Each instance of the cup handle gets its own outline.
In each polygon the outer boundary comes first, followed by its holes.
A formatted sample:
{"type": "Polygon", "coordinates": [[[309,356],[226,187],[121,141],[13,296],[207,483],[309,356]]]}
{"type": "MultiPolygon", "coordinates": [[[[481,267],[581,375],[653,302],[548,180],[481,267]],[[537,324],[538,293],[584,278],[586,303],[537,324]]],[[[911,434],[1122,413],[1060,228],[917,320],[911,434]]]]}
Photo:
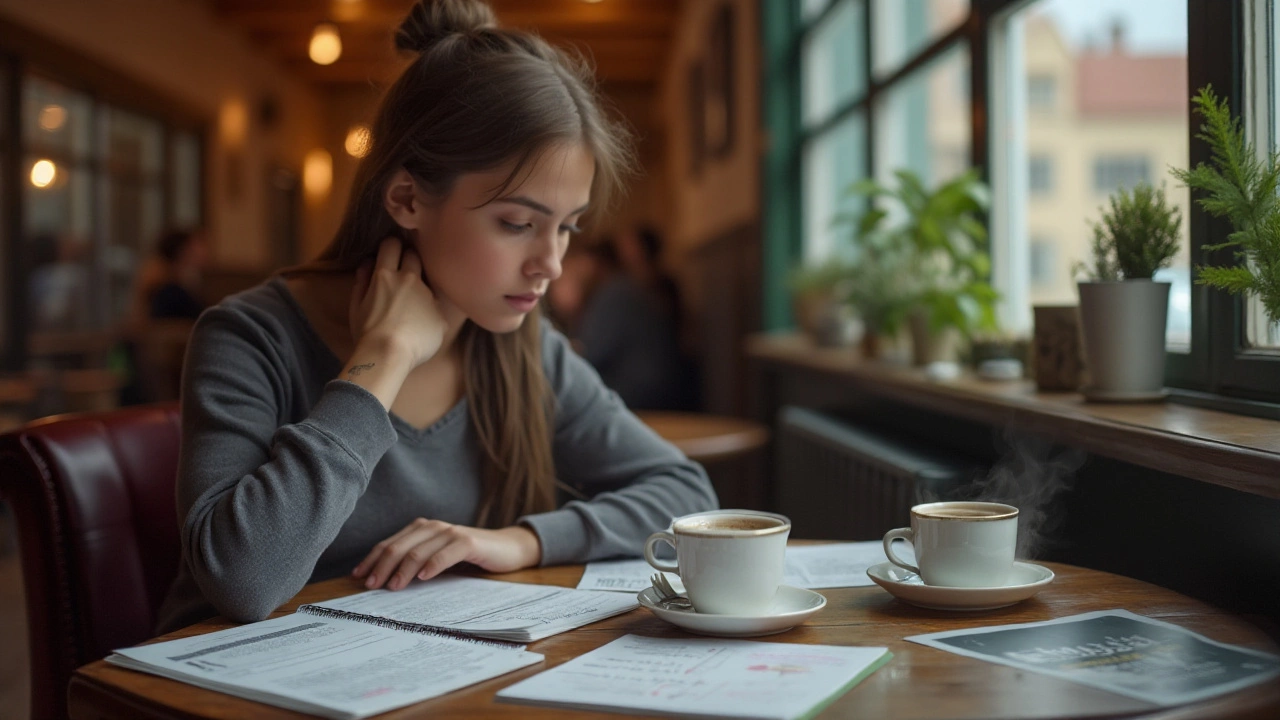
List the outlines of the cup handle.
{"type": "Polygon", "coordinates": [[[652,534],[645,542],[643,554],[645,559],[651,566],[660,571],[678,573],[678,564],[664,562],[655,557],[654,552],[654,548],[658,542],[665,542],[675,549],[675,538],[673,534],[665,531],[652,534]]]}
{"type": "Polygon", "coordinates": [[[906,569],[910,570],[918,575],[920,571],[918,567],[904,561],[895,555],[892,549],[892,544],[895,539],[903,539],[913,544],[913,533],[911,528],[897,528],[886,533],[883,539],[883,548],[886,555],[890,562],[906,569]]]}

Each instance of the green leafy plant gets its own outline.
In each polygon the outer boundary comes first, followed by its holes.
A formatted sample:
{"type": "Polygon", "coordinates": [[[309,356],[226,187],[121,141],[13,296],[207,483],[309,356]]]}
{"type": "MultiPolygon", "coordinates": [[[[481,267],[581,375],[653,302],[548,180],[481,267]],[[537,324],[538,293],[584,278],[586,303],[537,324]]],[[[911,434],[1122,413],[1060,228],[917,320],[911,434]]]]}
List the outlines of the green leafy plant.
{"type": "Polygon", "coordinates": [[[1110,196],[1108,209],[1104,210],[1100,222],[1093,223],[1092,264],[1079,266],[1092,281],[1109,281],[1151,279],[1157,270],[1168,266],[1178,252],[1181,214],[1177,207],[1168,203],[1163,186],[1158,188],[1146,183],[1139,183],[1130,191],[1122,187],[1110,196]]]}
{"type": "Polygon", "coordinates": [[[1237,294],[1251,294],[1259,298],[1270,322],[1280,321],[1280,200],[1276,197],[1280,183],[1280,158],[1274,152],[1262,157],[1246,139],[1241,123],[1232,116],[1227,99],[1217,97],[1210,86],[1206,86],[1192,99],[1196,109],[1204,120],[1197,135],[1211,147],[1211,163],[1201,163],[1189,170],[1173,169],[1172,174],[1190,188],[1201,192],[1197,201],[1208,214],[1227,219],[1234,229],[1225,242],[1204,246],[1208,250],[1231,248],[1240,264],[1229,266],[1206,266],[1197,268],[1197,282],[1237,294]]]}
{"type": "Polygon", "coordinates": [[[990,192],[973,169],[929,190],[914,172],[898,169],[895,186],[890,187],[873,180],[860,181],[849,187],[848,194],[867,199],[869,208],[860,215],[837,218],[856,227],[853,238],[860,275],[855,292],[870,296],[864,302],[874,302],[882,291],[902,300],[894,303],[892,317],[900,322],[914,306],[926,311],[933,332],[952,326],[967,336],[977,330],[996,329],[995,304],[1000,295],[987,283],[991,265],[986,249],[988,235],[982,219],[990,203],[990,192]]]}

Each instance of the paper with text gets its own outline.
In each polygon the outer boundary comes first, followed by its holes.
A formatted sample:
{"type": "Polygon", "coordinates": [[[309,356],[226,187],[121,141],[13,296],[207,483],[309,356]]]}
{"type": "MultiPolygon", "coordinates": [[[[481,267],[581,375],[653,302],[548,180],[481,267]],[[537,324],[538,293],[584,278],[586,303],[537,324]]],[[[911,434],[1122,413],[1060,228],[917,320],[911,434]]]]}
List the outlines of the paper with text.
{"type": "Polygon", "coordinates": [[[411,585],[398,591],[375,590],[304,606],[299,612],[309,612],[311,608],[335,610],[371,618],[447,630],[486,638],[529,642],[597,621],[637,607],[636,598],[552,586],[514,583],[461,576],[445,576],[411,585]]]}
{"type": "Polygon", "coordinates": [[[734,640],[653,638],[627,635],[591,652],[498,692],[499,701],[556,707],[653,713],[687,716],[790,720],[813,714],[848,690],[891,657],[886,647],[845,647],[757,642],[734,640]]]}
{"type": "MultiPolygon", "coordinates": [[[[784,584],[811,589],[870,586],[874,583],[865,572],[873,565],[887,561],[880,541],[857,542],[787,547],[784,584]]],[[[650,585],[650,576],[657,571],[642,559],[602,561],[589,563],[577,588],[581,590],[604,590],[626,592],[639,592],[650,585]]],[[[909,544],[900,542],[893,550],[905,559],[911,562],[915,557],[909,544]]]]}
{"type": "Polygon", "coordinates": [[[465,687],[541,661],[540,654],[406,632],[354,621],[292,615],[189,638],[119,650],[107,658],[107,662],[253,700],[331,718],[353,719],[374,715],[465,687]]]}

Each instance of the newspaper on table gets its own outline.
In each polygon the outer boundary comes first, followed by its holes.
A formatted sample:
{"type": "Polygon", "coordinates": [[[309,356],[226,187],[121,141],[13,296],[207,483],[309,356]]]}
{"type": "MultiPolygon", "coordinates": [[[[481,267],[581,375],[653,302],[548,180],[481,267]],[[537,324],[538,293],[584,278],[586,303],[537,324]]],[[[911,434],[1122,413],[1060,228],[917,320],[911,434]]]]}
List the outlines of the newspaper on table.
{"type": "MultiPolygon", "coordinates": [[[[866,571],[873,565],[887,561],[881,541],[869,541],[787,547],[783,584],[810,589],[869,586],[873,584],[866,571]]],[[[643,559],[589,562],[576,589],[583,590],[603,590],[636,593],[650,586],[650,576],[657,571],[643,559]]],[[[914,557],[909,543],[899,543],[895,550],[909,561],[914,557]]]]}
{"type": "Polygon", "coordinates": [[[974,658],[1061,678],[1161,705],[1174,705],[1192,702],[1236,690],[1280,676],[1280,657],[1251,649],[1217,642],[1172,624],[1117,609],[1076,615],[1048,621],[941,632],[904,638],[906,640],[974,658]]]}

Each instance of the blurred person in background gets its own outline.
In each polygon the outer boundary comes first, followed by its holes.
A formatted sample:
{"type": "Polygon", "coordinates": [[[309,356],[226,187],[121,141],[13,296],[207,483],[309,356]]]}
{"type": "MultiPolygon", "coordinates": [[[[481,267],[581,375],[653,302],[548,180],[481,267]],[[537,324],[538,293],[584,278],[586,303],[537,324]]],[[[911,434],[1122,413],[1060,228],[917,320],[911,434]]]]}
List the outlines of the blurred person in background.
{"type": "Polygon", "coordinates": [[[84,328],[88,322],[87,272],[83,262],[87,246],[80,238],[67,234],[42,233],[32,237],[30,244],[32,264],[28,288],[33,331],[70,331],[84,328]]]}
{"type": "Polygon", "coordinates": [[[120,393],[120,404],[125,405],[177,399],[182,359],[187,339],[194,323],[206,306],[200,295],[200,286],[209,255],[203,232],[198,229],[175,229],[166,232],[158,239],[153,255],[140,267],[134,281],[129,314],[123,328],[118,361],[128,378],[120,393]]]}
{"type": "Polygon", "coordinates": [[[678,296],[662,292],[626,270],[619,248],[626,247],[614,238],[607,238],[589,248],[583,255],[585,267],[574,271],[581,290],[563,290],[562,295],[581,296],[581,306],[573,315],[576,321],[573,327],[576,349],[600,374],[603,381],[633,410],[689,410],[696,405],[692,370],[680,349],[678,296]]]}

